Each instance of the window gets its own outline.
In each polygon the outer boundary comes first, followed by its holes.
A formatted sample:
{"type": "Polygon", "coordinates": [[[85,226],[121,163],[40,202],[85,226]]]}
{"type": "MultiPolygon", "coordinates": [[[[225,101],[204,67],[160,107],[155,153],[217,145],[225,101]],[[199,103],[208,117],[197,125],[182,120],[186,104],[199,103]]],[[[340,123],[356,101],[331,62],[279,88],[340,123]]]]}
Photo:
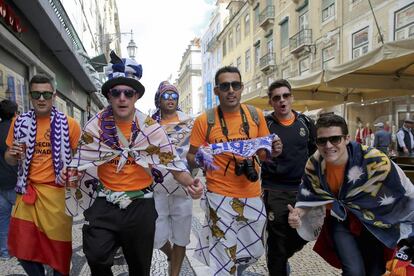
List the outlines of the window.
{"type": "Polygon", "coordinates": [[[284,47],[288,46],[289,43],[288,20],[287,18],[280,26],[281,28],[281,47],[284,48],[284,47]]]}
{"type": "Polygon", "coordinates": [[[363,55],[368,52],[368,46],[369,42],[368,35],[368,27],[365,27],[365,28],[352,34],[352,57],[353,59],[363,55]]]}
{"type": "Polygon", "coordinates": [[[322,0],[322,22],[324,22],[329,19],[335,16],[335,0],[322,0]]]}
{"type": "Polygon", "coordinates": [[[308,12],[306,12],[302,14],[299,17],[299,31],[306,29],[310,28],[309,27],[308,16],[308,12]]]}
{"type": "Polygon", "coordinates": [[[255,65],[256,67],[259,63],[260,59],[260,43],[256,44],[258,45],[255,45],[254,51],[255,65]]]}
{"type": "Polygon", "coordinates": [[[233,41],[234,43],[233,38],[233,32],[230,32],[228,38],[228,49],[230,52],[233,48],[233,41]]]}
{"type": "Polygon", "coordinates": [[[329,65],[334,65],[335,63],[335,45],[332,45],[322,49],[322,68],[325,69],[329,65]]]}
{"type": "Polygon", "coordinates": [[[272,37],[269,37],[268,41],[267,42],[267,53],[273,53],[273,41],[272,37]]]}
{"type": "Polygon", "coordinates": [[[395,17],[394,22],[395,20],[394,40],[401,40],[409,38],[414,37],[414,3],[413,3],[408,6],[407,6],[400,10],[395,13],[395,17]]]}
{"type": "Polygon", "coordinates": [[[281,76],[282,74],[282,79],[288,79],[290,76],[290,72],[289,67],[285,67],[287,68],[282,69],[281,76]]]}
{"type": "Polygon", "coordinates": [[[249,35],[250,31],[250,15],[248,14],[246,14],[244,21],[244,28],[245,26],[244,32],[245,36],[249,35]]]}
{"type": "Polygon", "coordinates": [[[310,63],[310,57],[307,57],[299,61],[299,75],[304,75],[308,73],[309,73],[310,65],[309,67],[310,63]]]}
{"type": "Polygon", "coordinates": [[[241,23],[237,24],[236,29],[236,46],[240,43],[241,39],[241,28],[240,24],[241,23]]]}
{"type": "Polygon", "coordinates": [[[245,71],[248,72],[250,71],[250,49],[246,51],[245,54],[245,71]]]}
{"type": "Polygon", "coordinates": [[[222,45],[223,57],[226,56],[227,52],[226,38],[225,40],[224,38],[222,45]]]}
{"type": "Polygon", "coordinates": [[[241,70],[242,72],[241,67],[241,57],[238,57],[236,63],[236,65],[240,72],[241,70]]]}
{"type": "Polygon", "coordinates": [[[259,9],[259,5],[257,5],[254,9],[254,13],[255,19],[254,17],[255,23],[255,25],[258,25],[259,21],[260,13],[259,9]]]}

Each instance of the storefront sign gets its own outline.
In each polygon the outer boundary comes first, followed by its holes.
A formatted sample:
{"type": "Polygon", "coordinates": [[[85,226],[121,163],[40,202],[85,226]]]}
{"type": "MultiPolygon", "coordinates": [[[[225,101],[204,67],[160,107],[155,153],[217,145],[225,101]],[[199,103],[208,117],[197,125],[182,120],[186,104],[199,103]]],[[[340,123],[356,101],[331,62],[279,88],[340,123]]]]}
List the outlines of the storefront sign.
{"type": "Polygon", "coordinates": [[[13,30],[14,31],[18,33],[26,32],[26,28],[22,26],[20,18],[18,17],[12,9],[4,0],[0,0],[0,16],[2,20],[4,20],[6,24],[10,26],[13,30]]]}

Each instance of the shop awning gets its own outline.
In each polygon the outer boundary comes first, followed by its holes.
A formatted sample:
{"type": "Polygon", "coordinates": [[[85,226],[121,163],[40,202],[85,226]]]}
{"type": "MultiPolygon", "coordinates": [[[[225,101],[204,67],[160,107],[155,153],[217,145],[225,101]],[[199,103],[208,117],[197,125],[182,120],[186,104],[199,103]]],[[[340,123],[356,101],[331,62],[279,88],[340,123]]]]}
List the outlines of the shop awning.
{"type": "Polygon", "coordinates": [[[349,101],[358,101],[408,95],[414,94],[414,39],[389,42],[373,50],[365,55],[345,63],[312,73],[308,75],[289,79],[296,99],[306,101],[328,101],[332,105],[349,101]]]}

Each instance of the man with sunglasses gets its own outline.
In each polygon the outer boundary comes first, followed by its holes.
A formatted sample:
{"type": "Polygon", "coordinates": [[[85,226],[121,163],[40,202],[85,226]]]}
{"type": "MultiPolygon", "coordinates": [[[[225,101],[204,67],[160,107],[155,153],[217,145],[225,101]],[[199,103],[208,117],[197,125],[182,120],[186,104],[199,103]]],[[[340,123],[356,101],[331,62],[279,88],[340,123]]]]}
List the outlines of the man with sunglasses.
{"type": "Polygon", "coordinates": [[[374,148],[369,147],[350,141],[348,127],[344,119],[337,115],[327,115],[319,118],[316,124],[317,134],[316,142],[318,150],[307,162],[302,184],[300,186],[295,208],[289,205],[289,224],[305,239],[310,240],[317,239],[314,250],[332,265],[338,268],[342,268],[342,275],[382,275],[385,271],[386,253],[395,248],[398,242],[402,242],[407,239],[412,241],[414,221],[414,187],[403,171],[382,152],[374,148]]]}
{"type": "Polygon", "coordinates": [[[273,107],[274,111],[266,117],[267,124],[270,132],[278,135],[283,143],[283,151],[278,157],[274,157],[270,160],[263,162],[262,167],[262,187],[264,191],[263,197],[267,212],[267,263],[270,275],[289,275],[289,270],[288,260],[296,252],[303,248],[306,242],[298,236],[297,232],[288,225],[288,204],[294,205],[298,189],[304,172],[304,168],[307,160],[316,150],[315,141],[315,127],[313,121],[305,115],[292,110],[293,96],[291,91],[291,87],[288,81],[281,79],[272,83],[269,87],[268,91],[269,105],[273,107]]]}
{"type": "Polygon", "coordinates": [[[17,258],[28,275],[45,275],[44,263],[54,269],[54,275],[69,275],[72,250],[72,218],[65,214],[65,190],[58,180],[60,175],[71,160],[71,152],[76,149],[80,134],[80,126],[74,119],[58,111],[53,105],[56,93],[50,77],[36,74],[29,82],[29,92],[33,109],[17,117],[11,126],[6,142],[9,148],[5,154],[5,160],[12,165],[18,164],[18,176],[15,189],[17,193],[16,203],[12,212],[8,242],[10,254],[17,258]]]}
{"type": "MultiPolygon", "coordinates": [[[[247,160],[250,162],[250,172],[260,174],[260,169],[256,159],[246,159],[230,154],[220,154],[214,156],[214,164],[218,170],[206,170],[207,191],[205,195],[205,204],[206,220],[209,224],[199,234],[199,243],[196,249],[196,257],[204,263],[210,266],[211,275],[222,275],[235,274],[240,275],[245,268],[259,259],[264,252],[262,237],[266,216],[261,196],[260,180],[249,177],[244,173],[237,173],[235,168],[243,164],[243,168],[246,169],[247,160]]],[[[198,166],[195,161],[195,155],[199,147],[206,143],[211,144],[222,142],[245,140],[269,135],[265,120],[262,111],[258,109],[254,110],[258,118],[258,124],[254,119],[253,112],[249,112],[249,107],[240,103],[243,87],[240,71],[235,67],[227,66],[218,70],[215,75],[215,82],[214,93],[219,97],[220,105],[213,109],[214,125],[209,129],[210,120],[207,112],[196,118],[190,139],[190,147],[187,157],[190,167],[194,168],[198,166]]],[[[273,154],[280,154],[282,146],[279,139],[273,143],[273,154]]]]}
{"type": "Polygon", "coordinates": [[[194,198],[200,198],[202,191],[202,185],[198,179],[193,179],[184,165],[182,165],[174,146],[162,127],[153,119],[135,108],[135,102],[143,96],[145,89],[140,80],[142,73],[142,66],[132,59],[121,59],[115,53],[110,52],[111,62],[105,69],[108,79],[102,86],[102,94],[109,100],[109,105],[87,122],[83,130],[77,151],[71,165],[77,167],[81,174],[79,189],[70,189],[71,193],[67,195],[67,208],[70,215],[75,215],[79,209],[83,209],[86,222],[83,227],[83,249],[93,276],[111,276],[115,252],[121,247],[128,265],[129,275],[150,275],[152,254],[154,245],[154,237],[157,214],[154,201],[152,183],[159,181],[161,169],[169,170],[177,182],[194,198]]]}
{"type": "MultiPolygon", "coordinates": [[[[155,205],[158,215],[156,223],[154,249],[160,249],[167,255],[167,259],[169,263],[169,275],[174,276],[178,276],[180,272],[182,263],[185,256],[186,248],[190,241],[192,214],[192,200],[188,193],[172,176],[168,170],[159,170],[162,175],[162,181],[155,182],[154,191],[154,195],[155,205]]],[[[155,105],[157,109],[152,117],[154,119],[162,125],[176,147],[181,159],[186,163],[186,156],[189,146],[188,142],[190,133],[193,126],[193,119],[180,110],[178,106],[179,93],[176,87],[166,81],[160,83],[154,99],[155,105]]]]}

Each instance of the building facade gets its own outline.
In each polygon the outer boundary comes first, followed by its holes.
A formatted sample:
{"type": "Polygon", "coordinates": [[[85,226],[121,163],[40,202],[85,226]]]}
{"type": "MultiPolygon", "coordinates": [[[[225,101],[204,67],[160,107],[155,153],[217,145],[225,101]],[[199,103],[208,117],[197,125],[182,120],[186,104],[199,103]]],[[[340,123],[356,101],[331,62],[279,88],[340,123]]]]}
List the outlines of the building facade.
{"type": "Polygon", "coordinates": [[[216,6],[213,12],[207,29],[202,37],[201,41],[202,63],[202,80],[204,109],[209,109],[219,104],[218,97],[214,95],[214,91],[215,81],[214,82],[215,72],[218,70],[222,63],[222,49],[220,46],[218,37],[222,30],[225,23],[224,19],[228,18],[228,12],[227,7],[230,1],[231,0],[222,0],[216,2],[216,6]]]}
{"type": "MultiPolygon", "coordinates": [[[[266,90],[270,83],[278,78],[293,79],[304,79],[332,67],[348,63],[376,49],[387,42],[414,38],[414,0],[373,0],[369,1],[359,0],[249,0],[245,1],[231,1],[227,7],[229,13],[217,42],[222,52],[222,62],[219,66],[232,65],[239,67],[245,86],[241,101],[269,110],[266,90]]],[[[301,111],[316,109],[320,112],[334,112],[345,116],[353,130],[359,120],[372,125],[379,121],[393,125],[398,129],[403,118],[413,115],[411,105],[412,97],[408,96],[397,98],[393,97],[393,90],[375,94],[367,102],[363,97],[352,94],[352,89],[347,89],[344,93],[337,95],[315,91],[302,91],[295,94],[295,108],[301,111]]]]}
{"type": "Polygon", "coordinates": [[[203,92],[201,88],[202,84],[201,73],[201,52],[200,39],[195,37],[190,43],[190,44],[184,53],[181,60],[178,78],[176,80],[174,84],[177,88],[180,94],[179,101],[179,105],[182,110],[186,113],[192,115],[196,115],[200,113],[203,109],[203,92]]]}

